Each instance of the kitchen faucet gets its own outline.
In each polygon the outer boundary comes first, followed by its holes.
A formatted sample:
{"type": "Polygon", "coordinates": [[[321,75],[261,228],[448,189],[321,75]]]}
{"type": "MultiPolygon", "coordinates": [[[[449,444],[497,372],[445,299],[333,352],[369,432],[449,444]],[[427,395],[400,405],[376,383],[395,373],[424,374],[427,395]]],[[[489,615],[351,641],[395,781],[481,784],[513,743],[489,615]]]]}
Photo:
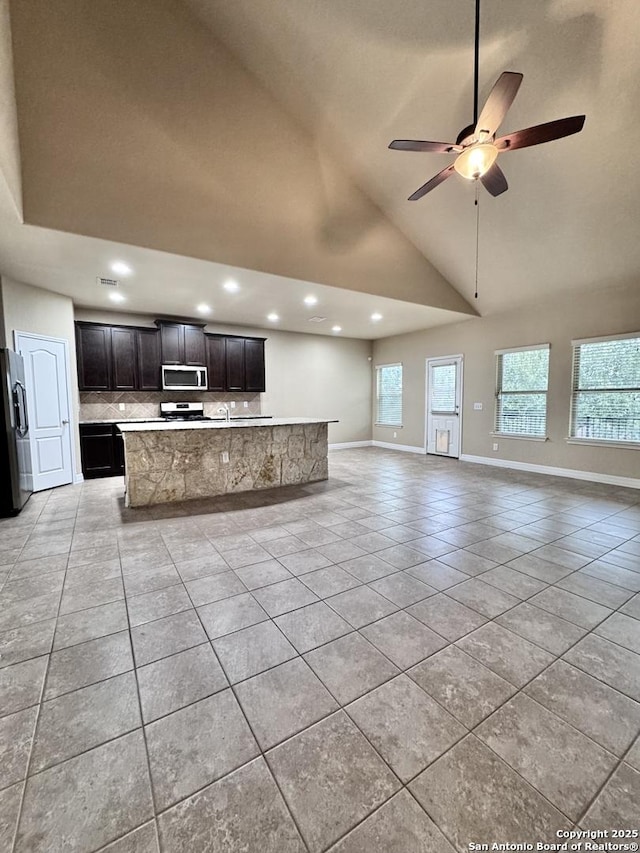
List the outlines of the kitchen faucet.
{"type": "Polygon", "coordinates": [[[217,409],[217,413],[224,413],[226,422],[230,422],[230,412],[229,408],[225,405],[222,406],[217,409]]]}

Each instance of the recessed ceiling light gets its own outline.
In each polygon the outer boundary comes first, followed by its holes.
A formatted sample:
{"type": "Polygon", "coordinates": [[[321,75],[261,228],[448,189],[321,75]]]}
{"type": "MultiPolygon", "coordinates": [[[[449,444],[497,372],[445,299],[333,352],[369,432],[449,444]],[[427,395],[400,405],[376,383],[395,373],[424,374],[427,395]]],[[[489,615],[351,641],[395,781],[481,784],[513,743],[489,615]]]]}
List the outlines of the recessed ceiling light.
{"type": "Polygon", "coordinates": [[[273,312],[266,316],[269,321],[275,322],[279,320],[279,316],[277,313],[273,312]]]}
{"type": "Polygon", "coordinates": [[[338,325],[334,325],[331,330],[335,333],[342,331],[342,327],[338,325]]]}
{"type": "Polygon", "coordinates": [[[119,303],[126,301],[126,297],[120,293],[116,292],[114,292],[109,294],[109,298],[113,301],[119,303]]]}
{"type": "Polygon", "coordinates": [[[376,312],[371,315],[371,320],[375,322],[379,321],[383,318],[381,314],[376,312]]]}
{"type": "Polygon", "coordinates": [[[313,306],[313,305],[317,304],[318,300],[315,296],[310,295],[304,298],[304,303],[309,306],[313,306]]]}
{"type": "Polygon", "coordinates": [[[132,273],[132,270],[130,266],[124,262],[120,261],[116,261],[111,264],[111,270],[115,273],[121,275],[128,275],[132,273]]]}
{"type": "Polygon", "coordinates": [[[238,284],[236,281],[229,279],[231,280],[226,281],[223,286],[226,291],[232,293],[236,292],[240,289],[238,284]]]}
{"type": "Polygon", "coordinates": [[[197,311],[202,314],[207,314],[211,312],[211,307],[204,303],[202,303],[197,306],[197,311]]]}

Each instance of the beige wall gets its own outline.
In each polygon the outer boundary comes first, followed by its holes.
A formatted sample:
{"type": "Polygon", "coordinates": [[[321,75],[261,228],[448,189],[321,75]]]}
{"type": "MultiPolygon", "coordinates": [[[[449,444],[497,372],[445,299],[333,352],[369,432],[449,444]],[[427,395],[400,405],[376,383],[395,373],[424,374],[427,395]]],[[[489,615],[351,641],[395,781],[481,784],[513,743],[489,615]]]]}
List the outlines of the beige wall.
{"type": "Polygon", "coordinates": [[[474,310],[352,180],[319,143],[302,128],[180,0],[144,2],[88,2],[84,0],[33,0],[11,4],[16,99],[19,122],[25,219],[27,223],[334,286],[469,313],[474,310]]]}
{"type": "Polygon", "coordinates": [[[640,451],[636,450],[568,444],[572,353],[571,339],[638,331],[640,327],[640,288],[615,289],[568,298],[561,298],[514,312],[474,319],[441,328],[375,341],[373,364],[403,362],[403,426],[394,440],[392,428],[373,427],[373,440],[424,448],[425,426],[425,358],[464,354],[464,377],[462,450],[464,454],[619,476],[640,478],[640,451]],[[549,442],[538,442],[492,436],[495,392],[495,349],[550,343],[550,360],[547,429],[549,442]],[[483,411],[474,411],[473,402],[483,402],[483,411]],[[492,442],[499,442],[499,451],[492,452],[492,442]]]}
{"type": "MultiPolygon", "coordinates": [[[[329,442],[334,443],[371,440],[371,404],[370,371],[371,341],[328,337],[210,323],[205,329],[210,332],[253,335],[266,338],[266,392],[261,395],[261,409],[263,413],[283,417],[296,416],[337,418],[340,422],[329,426],[329,442]]],[[[121,324],[154,326],[153,318],[148,316],[97,311],[89,309],[76,309],[76,319],[121,324]]]]}
{"type": "Polygon", "coordinates": [[[15,212],[22,222],[22,196],[19,139],[14,86],[13,63],[9,9],[9,0],[0,0],[0,126],[2,130],[0,137],[0,180],[6,184],[15,212]]]}
{"type": "Polygon", "coordinates": [[[9,279],[3,275],[2,281],[3,331],[7,347],[14,348],[14,331],[28,332],[63,339],[68,342],[70,363],[70,390],[72,405],[72,425],[74,437],[76,473],[81,473],[79,438],[77,427],[79,403],[75,347],[73,304],[70,298],[58,294],[9,279]]]}

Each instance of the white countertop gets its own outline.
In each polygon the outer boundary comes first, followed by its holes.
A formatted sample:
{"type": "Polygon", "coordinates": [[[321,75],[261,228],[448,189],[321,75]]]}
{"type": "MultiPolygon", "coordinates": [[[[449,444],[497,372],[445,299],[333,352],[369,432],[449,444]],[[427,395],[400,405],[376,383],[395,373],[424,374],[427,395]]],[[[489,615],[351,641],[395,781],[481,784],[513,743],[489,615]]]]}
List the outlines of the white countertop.
{"type": "Polygon", "coordinates": [[[309,424],[338,423],[338,419],[294,417],[290,418],[272,418],[261,420],[203,421],[183,421],[141,422],[123,421],[116,424],[123,434],[129,432],[192,430],[220,429],[229,428],[253,428],[309,424]]]}
{"type": "MultiPolygon", "coordinates": [[[[97,419],[84,419],[79,421],[80,425],[118,424],[123,423],[149,423],[158,422],[162,423],[167,421],[166,417],[144,417],[142,418],[132,418],[128,419],[118,418],[107,419],[103,418],[97,419]]],[[[260,419],[265,420],[267,419],[272,420],[272,416],[268,415],[248,415],[245,419],[238,416],[232,415],[231,420],[249,420],[260,419]]],[[[221,421],[225,420],[224,416],[212,416],[211,420],[221,421]]]]}

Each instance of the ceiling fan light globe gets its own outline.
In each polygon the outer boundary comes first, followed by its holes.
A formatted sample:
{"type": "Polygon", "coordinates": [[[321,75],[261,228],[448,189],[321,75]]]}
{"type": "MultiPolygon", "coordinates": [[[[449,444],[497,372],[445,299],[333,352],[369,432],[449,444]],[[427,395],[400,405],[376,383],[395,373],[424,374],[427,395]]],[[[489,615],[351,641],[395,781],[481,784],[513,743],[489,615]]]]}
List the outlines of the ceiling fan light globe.
{"type": "Polygon", "coordinates": [[[455,161],[454,166],[456,172],[466,179],[473,180],[480,178],[489,170],[495,161],[499,152],[496,146],[491,143],[480,143],[465,148],[455,161]]]}

